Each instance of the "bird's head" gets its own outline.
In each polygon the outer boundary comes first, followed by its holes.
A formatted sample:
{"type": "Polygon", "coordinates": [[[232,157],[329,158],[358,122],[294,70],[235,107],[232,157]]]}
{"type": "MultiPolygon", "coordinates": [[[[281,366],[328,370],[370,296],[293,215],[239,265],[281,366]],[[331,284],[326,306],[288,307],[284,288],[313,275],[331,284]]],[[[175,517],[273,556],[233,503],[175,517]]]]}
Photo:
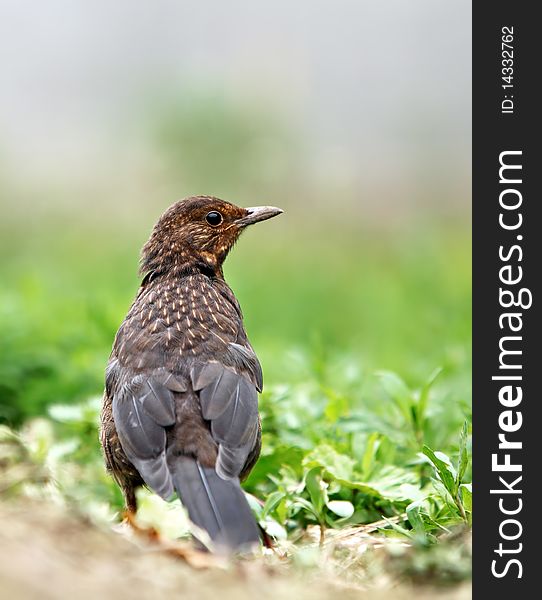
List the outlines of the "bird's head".
{"type": "Polygon", "coordinates": [[[172,205],[159,219],[142,251],[140,272],[145,275],[154,272],[163,272],[172,270],[183,271],[193,268],[206,270],[217,275],[221,274],[221,267],[228,253],[235,243],[244,229],[248,226],[273,217],[283,212],[280,208],[268,206],[242,208],[217,198],[205,196],[197,196],[184,199],[172,205]]]}

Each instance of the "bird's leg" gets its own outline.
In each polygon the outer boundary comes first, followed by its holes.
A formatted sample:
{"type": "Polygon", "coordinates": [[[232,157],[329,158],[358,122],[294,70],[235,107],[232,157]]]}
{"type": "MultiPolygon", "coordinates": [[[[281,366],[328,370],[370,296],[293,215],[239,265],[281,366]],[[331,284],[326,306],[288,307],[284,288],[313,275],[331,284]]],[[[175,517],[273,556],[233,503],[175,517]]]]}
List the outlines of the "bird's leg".
{"type": "Polygon", "coordinates": [[[123,512],[123,523],[127,524],[135,534],[150,541],[158,541],[159,535],[155,528],[151,527],[144,527],[137,523],[136,514],[137,516],[137,500],[134,486],[126,486],[122,488],[125,501],[125,509],[123,512]]]}
{"type": "Polygon", "coordinates": [[[122,489],[124,497],[125,503],[125,512],[131,514],[135,517],[137,510],[137,500],[134,487],[130,485],[131,486],[123,486],[122,489]]]}

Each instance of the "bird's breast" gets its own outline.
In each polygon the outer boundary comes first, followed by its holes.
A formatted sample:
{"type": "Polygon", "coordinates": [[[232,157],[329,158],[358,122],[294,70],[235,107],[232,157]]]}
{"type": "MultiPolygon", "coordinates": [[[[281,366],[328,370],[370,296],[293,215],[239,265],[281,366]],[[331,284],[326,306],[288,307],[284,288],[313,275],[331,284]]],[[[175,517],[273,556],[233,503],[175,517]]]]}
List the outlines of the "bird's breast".
{"type": "Polygon", "coordinates": [[[205,354],[211,357],[224,351],[229,343],[236,342],[242,329],[242,323],[237,303],[231,292],[223,282],[216,285],[211,278],[202,275],[193,275],[178,279],[164,279],[154,281],[138,295],[118,333],[115,345],[120,364],[141,368],[164,366],[175,369],[179,362],[205,354]]]}

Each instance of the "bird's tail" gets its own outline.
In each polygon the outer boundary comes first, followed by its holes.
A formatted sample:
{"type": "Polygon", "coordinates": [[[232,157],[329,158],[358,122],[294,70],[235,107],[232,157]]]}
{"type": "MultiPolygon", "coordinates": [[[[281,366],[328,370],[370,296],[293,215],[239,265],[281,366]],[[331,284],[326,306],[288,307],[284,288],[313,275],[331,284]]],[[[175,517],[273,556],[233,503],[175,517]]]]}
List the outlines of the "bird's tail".
{"type": "Polygon", "coordinates": [[[193,523],[207,532],[216,550],[223,553],[241,552],[249,549],[259,543],[260,535],[258,526],[242,490],[238,479],[225,480],[219,477],[214,468],[202,467],[197,460],[189,456],[178,456],[170,462],[169,467],[175,488],[193,523]]]}

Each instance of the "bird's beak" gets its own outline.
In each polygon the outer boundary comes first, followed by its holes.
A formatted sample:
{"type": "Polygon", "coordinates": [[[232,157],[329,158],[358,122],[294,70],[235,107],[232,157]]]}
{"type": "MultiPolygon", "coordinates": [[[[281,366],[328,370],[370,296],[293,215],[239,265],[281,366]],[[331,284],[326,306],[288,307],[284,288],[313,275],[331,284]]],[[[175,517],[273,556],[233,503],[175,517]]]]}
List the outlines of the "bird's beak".
{"type": "Polygon", "coordinates": [[[242,226],[246,226],[275,217],[283,212],[283,210],[279,208],[270,206],[261,206],[257,207],[252,207],[246,208],[247,214],[243,217],[237,220],[236,223],[242,226]]]}

